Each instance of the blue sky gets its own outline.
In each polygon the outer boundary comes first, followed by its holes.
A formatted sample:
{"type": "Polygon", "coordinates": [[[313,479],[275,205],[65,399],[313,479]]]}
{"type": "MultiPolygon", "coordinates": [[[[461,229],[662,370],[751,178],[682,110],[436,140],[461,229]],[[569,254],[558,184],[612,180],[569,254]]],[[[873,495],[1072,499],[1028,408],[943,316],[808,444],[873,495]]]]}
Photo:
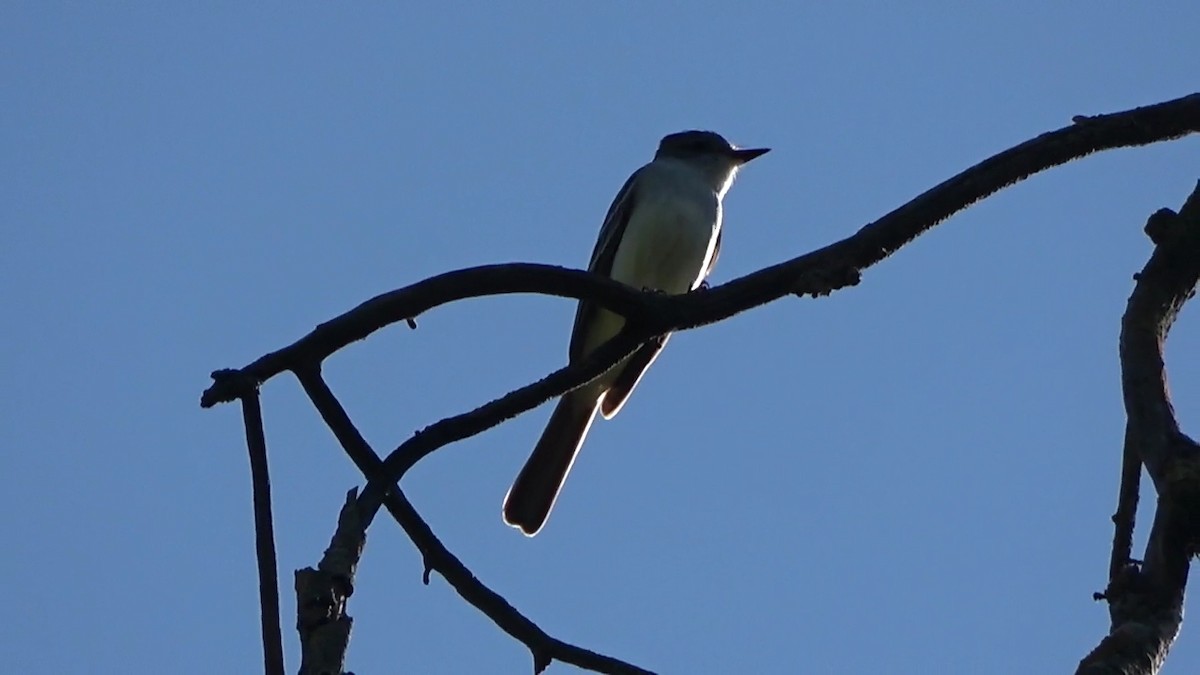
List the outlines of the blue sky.
{"type": "MultiPolygon", "coordinates": [[[[1198,4],[1181,0],[1142,6],[1048,7],[1043,3],[928,3],[920,10],[855,3],[570,3],[360,4],[7,3],[0,11],[0,235],[3,395],[0,524],[8,545],[0,569],[10,583],[0,659],[15,672],[251,672],[261,664],[248,475],[238,408],[199,409],[209,370],[242,365],[373,295],[449,269],[510,260],[584,266],[609,200],[665,133],[703,127],[775,151],[745,169],[729,197],[718,283],[832,242],[978,160],[1068,121],[1196,92],[1198,4]]],[[[432,456],[406,477],[406,491],[444,541],[487,583],[555,636],[667,673],[1068,672],[1107,630],[1107,609],[1089,598],[1105,584],[1123,424],[1115,341],[1132,277],[1152,250],[1140,227],[1156,208],[1178,207],[1200,177],[1198,138],[1102,154],[1033,178],[958,215],[830,298],[783,301],[674,339],[616,421],[596,424],[545,532],[530,541],[500,524],[500,501],[544,424],[550,405],[432,456]]],[[[368,439],[384,452],[420,428],[536,379],[564,362],[573,305],[557,298],[509,297],[465,302],[421,316],[419,331],[392,327],[330,359],[326,375],[368,439]]],[[[350,611],[356,619],[348,666],[357,672],[528,673],[530,655],[436,579],[423,587],[419,557],[396,525],[380,519],[371,530],[350,611]]],[[[272,467],[289,670],[298,666],[290,572],[319,560],[346,489],[361,481],[291,377],[262,388],[272,467]]],[[[1166,354],[1177,412],[1194,435],[1200,398],[1200,309],[1187,308],[1166,354]]],[[[1187,623],[1165,672],[1200,669],[1200,643],[1187,623]]]]}

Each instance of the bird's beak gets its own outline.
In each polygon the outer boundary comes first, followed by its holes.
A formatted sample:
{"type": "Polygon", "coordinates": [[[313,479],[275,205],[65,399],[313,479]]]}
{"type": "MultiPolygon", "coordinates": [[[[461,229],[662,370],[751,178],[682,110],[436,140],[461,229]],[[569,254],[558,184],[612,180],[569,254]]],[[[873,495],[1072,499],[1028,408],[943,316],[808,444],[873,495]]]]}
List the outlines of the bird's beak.
{"type": "Polygon", "coordinates": [[[740,165],[747,163],[754,159],[763,155],[770,151],[770,148],[740,148],[732,150],[731,155],[736,162],[740,165]]]}

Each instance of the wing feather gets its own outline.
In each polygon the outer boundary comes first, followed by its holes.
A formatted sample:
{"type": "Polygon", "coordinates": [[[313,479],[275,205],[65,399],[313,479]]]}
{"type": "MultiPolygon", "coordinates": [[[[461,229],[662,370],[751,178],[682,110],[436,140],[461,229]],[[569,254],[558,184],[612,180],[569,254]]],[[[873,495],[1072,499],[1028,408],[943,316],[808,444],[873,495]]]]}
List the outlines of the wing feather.
{"type": "MultiPolygon", "coordinates": [[[[628,222],[634,202],[635,182],[642,169],[633,173],[621,188],[608,210],[590,260],[588,270],[594,273],[606,276],[611,276],[614,259],[628,222]]],[[[594,315],[596,308],[592,303],[581,301],[577,307],[569,348],[569,359],[574,361],[582,357],[582,351],[587,333],[586,327],[594,315]]]]}

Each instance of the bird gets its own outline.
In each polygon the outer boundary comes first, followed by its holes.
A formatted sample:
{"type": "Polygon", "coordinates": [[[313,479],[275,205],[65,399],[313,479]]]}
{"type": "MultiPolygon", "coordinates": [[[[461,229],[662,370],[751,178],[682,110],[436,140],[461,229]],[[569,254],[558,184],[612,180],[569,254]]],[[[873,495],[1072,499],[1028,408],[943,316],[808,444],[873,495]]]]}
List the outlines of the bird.
{"type": "MultiPolygon", "coordinates": [[[[679,295],[696,289],[711,272],[721,249],[723,211],[722,202],[741,166],[768,152],[769,148],[738,148],[713,131],[689,130],[663,136],[653,159],[630,175],[608,209],[587,269],[638,289],[679,295]]],[[[561,397],[534,449],[506,495],[502,509],[504,521],[531,538],[543,528],[597,412],[609,420],[617,414],[665,344],[670,334],[645,344],[599,378],[561,397]]],[[[617,334],[625,322],[621,316],[586,301],[578,302],[568,352],[570,363],[579,362],[617,334]]]]}

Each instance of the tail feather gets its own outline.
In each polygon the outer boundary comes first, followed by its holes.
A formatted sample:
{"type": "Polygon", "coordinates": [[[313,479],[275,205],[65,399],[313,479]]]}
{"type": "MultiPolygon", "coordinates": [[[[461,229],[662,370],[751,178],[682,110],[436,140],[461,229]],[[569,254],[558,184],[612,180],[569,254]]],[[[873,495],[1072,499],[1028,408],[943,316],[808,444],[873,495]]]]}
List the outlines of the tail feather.
{"type": "Polygon", "coordinates": [[[567,395],[561,399],[553,412],[545,430],[505,498],[502,516],[507,524],[519,528],[526,536],[534,536],[544,525],[594,418],[597,405],[595,400],[580,400],[578,396],[567,395]]]}

